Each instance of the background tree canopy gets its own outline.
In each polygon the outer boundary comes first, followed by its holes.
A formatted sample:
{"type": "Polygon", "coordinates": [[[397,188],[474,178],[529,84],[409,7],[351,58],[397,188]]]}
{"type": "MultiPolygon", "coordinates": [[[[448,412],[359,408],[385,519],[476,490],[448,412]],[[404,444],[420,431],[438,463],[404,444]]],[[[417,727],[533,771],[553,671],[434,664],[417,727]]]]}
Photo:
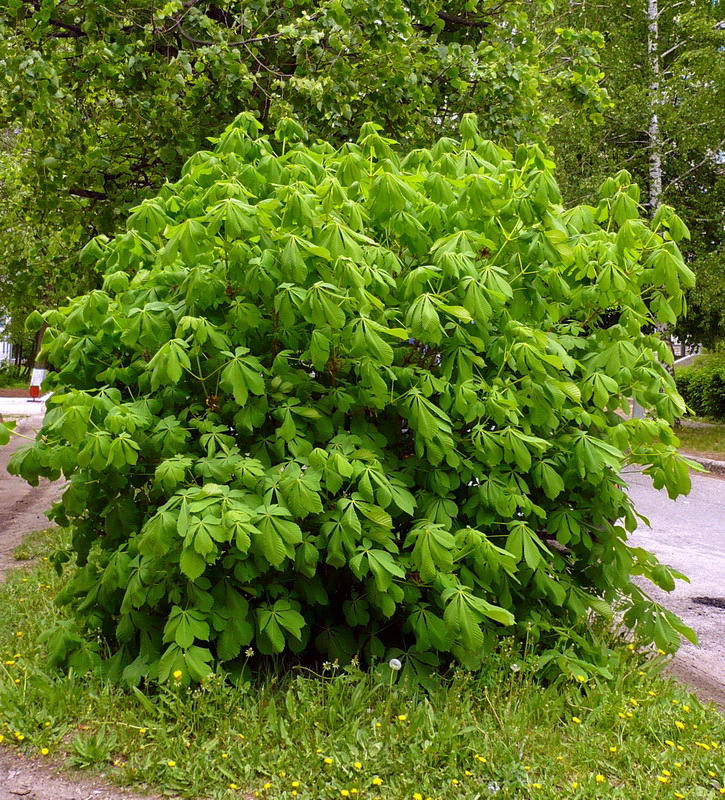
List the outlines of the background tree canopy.
{"type": "Polygon", "coordinates": [[[593,25],[607,38],[601,59],[607,87],[616,104],[604,113],[603,124],[592,124],[574,109],[559,105],[555,112],[562,122],[551,131],[550,141],[556,154],[562,191],[569,202],[591,202],[603,178],[625,166],[648,195],[650,191],[650,159],[655,148],[662,159],[662,192],[659,200],[676,207],[690,228],[693,237],[683,250],[698,279],[695,289],[689,292],[689,314],[677,324],[677,335],[711,346],[725,336],[725,93],[725,27],[722,3],[705,0],[654,4],[658,12],[656,36],[650,32],[649,4],[645,0],[571,4],[562,20],[574,27],[593,25]],[[647,49],[651,38],[660,67],[659,88],[653,91],[652,56],[647,49]],[[653,144],[648,130],[653,110],[658,114],[659,140],[653,144]]]}
{"type": "Polygon", "coordinates": [[[552,91],[568,96],[596,119],[607,104],[597,60],[602,37],[584,30],[556,29],[548,15],[556,9],[553,2],[531,4],[522,0],[442,1],[363,0],[291,1],[173,0],[164,5],[146,0],[1,0],[0,5],[0,127],[4,127],[0,208],[4,223],[0,238],[0,308],[10,312],[17,328],[29,310],[84,290],[97,282],[92,266],[77,265],[76,253],[93,235],[113,233],[133,206],[179,172],[181,163],[242,110],[253,110],[268,131],[285,115],[298,119],[314,137],[337,143],[356,133],[362,122],[373,119],[407,144],[425,144],[454,129],[464,111],[480,111],[482,133],[506,144],[543,135],[553,121],[544,98],[552,91]]]}

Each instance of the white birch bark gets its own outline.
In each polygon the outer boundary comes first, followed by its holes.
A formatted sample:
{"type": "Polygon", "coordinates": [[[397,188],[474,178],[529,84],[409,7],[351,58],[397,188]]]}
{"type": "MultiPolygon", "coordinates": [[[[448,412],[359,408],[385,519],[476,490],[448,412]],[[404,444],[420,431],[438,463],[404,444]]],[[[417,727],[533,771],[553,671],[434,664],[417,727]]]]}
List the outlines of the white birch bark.
{"type": "Polygon", "coordinates": [[[650,211],[653,215],[660,205],[662,193],[662,152],[658,112],[661,101],[661,68],[659,50],[659,15],[658,0],[648,0],[648,54],[651,79],[650,88],[650,105],[649,140],[650,149],[649,166],[649,199],[650,211]]]}

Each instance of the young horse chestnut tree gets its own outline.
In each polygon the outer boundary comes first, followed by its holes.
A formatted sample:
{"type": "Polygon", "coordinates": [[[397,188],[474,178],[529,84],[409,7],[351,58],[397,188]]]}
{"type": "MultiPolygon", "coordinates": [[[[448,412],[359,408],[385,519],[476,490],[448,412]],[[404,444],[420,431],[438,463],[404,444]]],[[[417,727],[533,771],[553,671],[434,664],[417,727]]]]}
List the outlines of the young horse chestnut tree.
{"type": "Polygon", "coordinates": [[[536,145],[510,152],[479,136],[474,115],[463,117],[459,137],[402,155],[372,122],[341,148],[305,143],[305,131],[285,119],[272,138],[260,137],[256,119],[244,113],[217,140],[187,161],[180,179],[132,211],[125,234],[94,240],[80,255],[105,273],[104,287],[29,320],[30,329],[47,323],[41,354],[54,369],[48,411],[36,442],[15,453],[10,470],[30,480],[65,477],[68,486],[51,516],[70,530],[76,566],[59,599],[78,619],[47,636],[51,660],[86,668],[102,661],[109,674],[134,684],[143,678],[166,680],[177,670],[196,681],[218,666],[237,674],[253,648],[252,665],[277,653],[300,659],[400,659],[405,674],[418,679],[452,658],[475,670],[501,637],[525,637],[536,645],[544,673],[607,674],[606,652],[591,626],[591,614],[608,616],[615,603],[640,638],[670,651],[689,630],[630,580],[638,574],[669,590],[678,575],[626,540],[637,521],[620,472],[636,464],[673,497],[689,490],[688,465],[678,454],[669,422],[684,409],[667,368],[672,356],[655,331],[684,311],[683,288],[693,284],[676,242],[689,233],[671,209],[663,205],[651,222],[640,217],[639,192],[625,171],[603,183],[598,205],[563,209],[551,162],[536,145]],[[632,399],[650,412],[644,420],[629,418],[632,399]]]}

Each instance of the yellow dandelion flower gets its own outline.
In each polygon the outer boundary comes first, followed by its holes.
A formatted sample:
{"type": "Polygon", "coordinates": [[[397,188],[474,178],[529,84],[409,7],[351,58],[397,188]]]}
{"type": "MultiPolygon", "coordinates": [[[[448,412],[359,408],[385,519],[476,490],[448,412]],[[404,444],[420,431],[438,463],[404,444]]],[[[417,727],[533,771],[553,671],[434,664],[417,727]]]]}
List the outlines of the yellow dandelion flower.
{"type": "Polygon", "coordinates": [[[267,782],[263,784],[263,789],[266,790],[270,789],[272,786],[271,782],[267,782]]]}
{"type": "Polygon", "coordinates": [[[353,763],[353,767],[357,770],[363,769],[362,768],[362,763],[358,761],[357,761],[353,763]]]}
{"type": "Polygon", "coordinates": [[[572,789],[577,789],[579,785],[580,784],[576,781],[572,781],[571,785],[572,789]]]}
{"type": "Polygon", "coordinates": [[[16,635],[16,637],[20,638],[24,636],[24,632],[22,631],[17,631],[15,635],[16,635]]]}
{"type": "Polygon", "coordinates": [[[229,757],[228,753],[224,752],[221,753],[221,757],[222,759],[226,759],[229,757]]]}
{"type": "Polygon", "coordinates": [[[678,729],[683,730],[684,730],[686,726],[685,725],[684,723],[678,720],[676,722],[675,720],[675,725],[678,729]]]}
{"type": "Polygon", "coordinates": [[[719,744],[716,742],[711,740],[710,744],[713,749],[717,749],[719,748],[719,744]]]}
{"type": "Polygon", "coordinates": [[[669,777],[671,776],[671,772],[665,769],[662,770],[663,775],[669,777]]]}
{"type": "Polygon", "coordinates": [[[230,783],[228,787],[231,790],[238,790],[239,788],[239,786],[235,783],[230,783]]]}
{"type": "Polygon", "coordinates": [[[635,649],[635,645],[630,643],[630,644],[627,645],[627,649],[631,651],[634,651],[635,649]]]}
{"type": "Polygon", "coordinates": [[[12,666],[17,662],[14,660],[7,660],[4,662],[6,666],[12,666]]]}
{"type": "Polygon", "coordinates": [[[464,775],[468,777],[469,777],[473,776],[473,772],[466,770],[465,772],[464,770],[464,775]]]}
{"type": "Polygon", "coordinates": [[[531,770],[531,766],[529,765],[525,765],[524,768],[524,770],[528,772],[529,771],[531,770]]]}
{"type": "Polygon", "coordinates": [[[2,741],[3,743],[5,738],[4,735],[0,734],[0,744],[2,744],[2,741]]]}
{"type": "Polygon", "coordinates": [[[14,734],[15,739],[18,741],[23,741],[25,737],[21,732],[17,731],[14,734]]]}
{"type": "Polygon", "coordinates": [[[177,681],[181,679],[183,675],[183,671],[176,669],[173,673],[173,678],[177,681]]]}
{"type": "Polygon", "coordinates": [[[720,794],[725,795],[725,788],[720,788],[719,791],[720,794]]]}
{"type": "Polygon", "coordinates": [[[643,676],[647,673],[644,672],[646,671],[640,670],[638,671],[638,675],[643,676]]]}
{"type": "Polygon", "coordinates": [[[576,678],[577,681],[583,683],[587,681],[587,680],[586,676],[582,675],[577,675],[576,678]]]}
{"type": "Polygon", "coordinates": [[[618,715],[619,718],[624,719],[626,718],[624,713],[623,712],[619,712],[618,715]]]}
{"type": "Polygon", "coordinates": [[[283,777],[282,778],[286,777],[286,771],[281,771],[278,773],[279,777],[283,777]]]}
{"type": "Polygon", "coordinates": [[[595,778],[596,782],[599,783],[604,783],[606,779],[604,775],[600,774],[597,774],[595,778]]]}
{"type": "Polygon", "coordinates": [[[660,648],[658,648],[658,653],[661,655],[666,655],[666,652],[660,648]]]}
{"type": "Polygon", "coordinates": [[[654,691],[651,690],[646,693],[650,696],[655,697],[657,696],[657,693],[654,691]]]}
{"type": "Polygon", "coordinates": [[[397,716],[397,720],[403,722],[407,720],[408,719],[407,714],[400,714],[397,716]]]}
{"type": "Polygon", "coordinates": [[[609,749],[610,752],[615,753],[617,752],[618,748],[615,746],[610,746],[609,749]]]}
{"type": "Polygon", "coordinates": [[[141,735],[145,735],[147,733],[147,729],[145,728],[141,728],[140,727],[139,732],[141,735]]]}
{"type": "Polygon", "coordinates": [[[540,783],[533,783],[532,786],[536,789],[540,789],[542,788],[542,784],[540,783]]]}
{"type": "Polygon", "coordinates": [[[695,741],[695,745],[707,751],[711,751],[711,747],[703,742],[695,741]]]}
{"type": "Polygon", "coordinates": [[[292,788],[299,788],[300,786],[300,782],[295,780],[296,781],[292,781],[291,784],[292,788]]]}
{"type": "Polygon", "coordinates": [[[629,712],[629,711],[625,713],[625,716],[628,718],[632,718],[633,716],[632,712],[629,712]]]}
{"type": "Polygon", "coordinates": [[[665,742],[668,746],[673,747],[675,747],[675,742],[671,740],[667,739],[669,740],[665,740],[665,742]]]}
{"type": "Polygon", "coordinates": [[[374,777],[372,780],[372,785],[376,786],[380,786],[384,783],[382,779],[378,777],[374,777]]]}
{"type": "Polygon", "coordinates": [[[670,782],[670,778],[669,778],[665,776],[657,776],[657,780],[662,783],[666,784],[670,782]]]}
{"type": "Polygon", "coordinates": [[[671,701],[673,705],[677,705],[681,702],[677,699],[672,699],[672,701],[671,701]]]}
{"type": "Polygon", "coordinates": [[[176,762],[173,760],[169,760],[166,762],[168,767],[172,768],[176,766],[176,762]]]}
{"type": "Polygon", "coordinates": [[[564,759],[565,758],[561,755],[557,755],[556,758],[557,761],[563,761],[564,759]]]}
{"type": "Polygon", "coordinates": [[[51,723],[52,724],[50,721],[46,721],[44,724],[45,729],[46,728],[51,727],[51,723]]]}
{"type": "Polygon", "coordinates": [[[680,762],[676,761],[675,763],[674,761],[674,766],[678,768],[681,768],[682,766],[682,762],[680,762]]]}
{"type": "Polygon", "coordinates": [[[679,745],[676,746],[678,751],[684,751],[685,748],[681,745],[677,744],[679,745]]]}
{"type": "Polygon", "coordinates": [[[487,759],[479,754],[477,754],[476,756],[475,754],[475,759],[481,763],[487,763],[487,759]]]}
{"type": "Polygon", "coordinates": [[[345,789],[341,789],[340,792],[341,796],[345,797],[349,797],[351,795],[350,794],[349,790],[345,789]]]}
{"type": "Polygon", "coordinates": [[[378,722],[376,722],[375,725],[376,728],[378,728],[382,727],[382,723],[378,722]]]}
{"type": "Polygon", "coordinates": [[[675,792],[674,795],[675,798],[678,798],[678,800],[684,800],[684,799],[686,796],[685,795],[678,792],[675,792]]]}
{"type": "Polygon", "coordinates": [[[299,793],[295,790],[292,790],[291,795],[291,796],[296,797],[298,794],[299,793]]]}
{"type": "Polygon", "coordinates": [[[709,777],[714,778],[716,777],[716,773],[711,770],[708,770],[708,773],[709,777]]]}
{"type": "Polygon", "coordinates": [[[352,788],[350,791],[351,795],[355,795],[358,794],[358,789],[356,788],[352,788]]]}
{"type": "Polygon", "coordinates": [[[572,722],[576,724],[581,724],[582,720],[579,717],[575,716],[573,717],[572,718],[572,722]]]}
{"type": "Polygon", "coordinates": [[[419,793],[414,793],[412,796],[413,800],[423,800],[423,795],[419,793]]]}
{"type": "Polygon", "coordinates": [[[14,682],[16,685],[20,684],[20,679],[15,679],[14,682]]]}
{"type": "Polygon", "coordinates": [[[49,749],[47,748],[41,748],[40,753],[45,756],[49,754],[49,749]]]}
{"type": "Polygon", "coordinates": [[[682,708],[686,713],[689,713],[691,709],[690,709],[689,705],[683,705],[682,708]]]}
{"type": "Polygon", "coordinates": [[[630,698],[630,701],[629,701],[632,706],[638,706],[639,704],[638,700],[635,698],[630,698]]]}
{"type": "Polygon", "coordinates": [[[329,766],[333,764],[333,759],[330,757],[326,757],[323,759],[323,763],[328,766],[329,766]]]}
{"type": "Polygon", "coordinates": [[[459,785],[460,783],[461,782],[457,779],[453,778],[451,781],[452,784],[455,785],[459,785]]]}
{"type": "Polygon", "coordinates": [[[245,740],[245,735],[240,733],[239,732],[238,737],[241,741],[245,740]]]}

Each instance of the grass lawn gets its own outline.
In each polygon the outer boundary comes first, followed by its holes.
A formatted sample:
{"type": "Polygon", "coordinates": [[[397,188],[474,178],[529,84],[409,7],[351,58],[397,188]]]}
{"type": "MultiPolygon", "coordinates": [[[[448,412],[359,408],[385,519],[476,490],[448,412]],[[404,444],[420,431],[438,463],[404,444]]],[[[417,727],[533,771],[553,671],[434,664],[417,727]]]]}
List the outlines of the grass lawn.
{"type": "MultiPolygon", "coordinates": [[[[63,617],[52,599],[61,582],[45,560],[29,570],[14,572],[0,590],[0,735],[4,745],[32,756],[105,772],[111,781],[127,785],[148,784],[152,790],[202,798],[259,798],[266,800],[356,798],[387,800],[476,800],[480,798],[624,798],[628,800],[720,797],[725,791],[725,719],[712,707],[705,707],[683,687],[656,675],[661,656],[639,652],[621,642],[615,647],[618,660],[613,682],[563,680],[547,687],[536,681],[536,657],[503,648],[479,675],[456,670],[429,691],[394,684],[395,673],[385,665],[379,674],[365,674],[354,667],[301,670],[234,688],[218,677],[190,691],[180,686],[151,687],[147,693],[125,691],[96,676],[62,675],[47,666],[42,634],[63,617]]],[[[23,554],[46,557],[59,533],[33,539],[23,554]]],[[[603,637],[602,646],[615,646],[613,638],[603,637]]]]}
{"type": "Polygon", "coordinates": [[[719,460],[725,460],[725,424],[712,424],[702,428],[683,426],[675,432],[681,443],[682,450],[708,458],[719,460]]]}

